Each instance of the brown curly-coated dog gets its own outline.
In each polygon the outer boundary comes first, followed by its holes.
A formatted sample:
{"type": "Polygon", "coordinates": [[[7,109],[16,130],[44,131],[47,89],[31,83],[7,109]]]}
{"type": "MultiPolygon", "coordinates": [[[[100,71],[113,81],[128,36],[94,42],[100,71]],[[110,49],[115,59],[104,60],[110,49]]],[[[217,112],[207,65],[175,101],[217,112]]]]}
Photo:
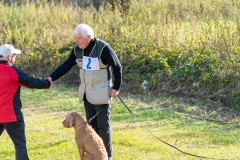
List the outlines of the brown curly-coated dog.
{"type": "Polygon", "coordinates": [[[106,150],[102,140],[92,127],[77,113],[76,112],[72,112],[66,116],[66,119],[62,122],[63,126],[67,128],[74,127],[75,131],[75,140],[77,145],[81,160],[108,160],[108,158],[106,150]]]}

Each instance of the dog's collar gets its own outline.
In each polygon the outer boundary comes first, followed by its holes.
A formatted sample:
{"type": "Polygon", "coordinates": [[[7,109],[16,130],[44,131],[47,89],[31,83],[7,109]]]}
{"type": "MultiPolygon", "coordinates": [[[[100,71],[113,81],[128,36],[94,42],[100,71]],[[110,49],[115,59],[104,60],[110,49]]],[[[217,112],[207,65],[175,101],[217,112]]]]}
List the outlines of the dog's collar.
{"type": "Polygon", "coordinates": [[[76,127],[81,127],[81,126],[89,123],[86,122],[84,123],[79,125],[76,127]]]}

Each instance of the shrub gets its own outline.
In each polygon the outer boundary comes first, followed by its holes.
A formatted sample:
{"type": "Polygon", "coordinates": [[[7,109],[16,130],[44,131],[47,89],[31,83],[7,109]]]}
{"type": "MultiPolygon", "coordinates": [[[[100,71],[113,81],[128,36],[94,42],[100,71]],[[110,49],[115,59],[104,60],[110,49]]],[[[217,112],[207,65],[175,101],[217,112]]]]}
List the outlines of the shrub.
{"type": "MultiPolygon", "coordinates": [[[[111,45],[116,52],[123,66],[123,87],[130,88],[130,91],[138,92],[142,91],[141,85],[144,79],[149,82],[147,88],[151,91],[183,91],[216,100],[240,110],[239,85],[239,68],[240,64],[239,53],[239,45],[240,41],[239,30],[240,23],[239,10],[240,2],[236,1],[210,1],[204,0],[190,1],[181,1],[175,0],[171,1],[157,0],[153,0],[147,1],[140,0],[132,2],[127,14],[122,14],[117,10],[112,12],[109,5],[100,7],[98,12],[92,7],[84,9],[76,8],[69,6],[46,4],[37,6],[31,3],[17,7],[16,5],[6,6],[0,2],[1,13],[0,32],[0,40],[1,44],[8,43],[14,44],[16,48],[21,48],[24,54],[21,55],[19,62],[21,66],[32,74],[45,77],[67,58],[71,50],[75,44],[73,38],[73,29],[80,23],[86,23],[93,27],[96,37],[106,41],[111,45]]],[[[71,72],[75,73],[68,74],[68,79],[77,79],[77,69],[71,72]]]]}

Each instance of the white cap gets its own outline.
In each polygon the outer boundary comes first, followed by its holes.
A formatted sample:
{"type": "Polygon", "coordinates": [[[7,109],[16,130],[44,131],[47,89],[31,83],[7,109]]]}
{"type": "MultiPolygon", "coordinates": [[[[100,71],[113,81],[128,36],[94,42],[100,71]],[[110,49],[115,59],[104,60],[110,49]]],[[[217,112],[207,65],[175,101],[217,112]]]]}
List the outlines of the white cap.
{"type": "Polygon", "coordinates": [[[17,54],[21,54],[21,51],[17,49],[15,49],[12,45],[8,44],[3,44],[5,45],[0,46],[0,57],[2,54],[2,57],[6,57],[10,55],[17,54]]]}

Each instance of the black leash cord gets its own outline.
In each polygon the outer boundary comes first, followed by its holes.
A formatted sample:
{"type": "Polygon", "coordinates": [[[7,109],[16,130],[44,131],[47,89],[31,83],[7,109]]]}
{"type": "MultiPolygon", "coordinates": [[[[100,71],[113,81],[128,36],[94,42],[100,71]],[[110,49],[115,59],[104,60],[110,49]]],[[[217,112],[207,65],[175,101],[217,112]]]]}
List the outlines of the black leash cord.
{"type": "Polygon", "coordinates": [[[110,105],[107,105],[103,108],[91,118],[87,121],[88,124],[91,123],[92,119],[93,119],[101,112],[107,107],[110,105]]]}
{"type": "MultiPolygon", "coordinates": [[[[126,105],[122,100],[118,94],[118,97],[120,100],[132,115],[144,128],[146,130],[153,136],[160,141],[164,143],[173,148],[174,148],[179,151],[185,154],[196,157],[208,159],[216,159],[218,158],[212,158],[200,156],[192,154],[182,151],[176,147],[172,145],[171,145],[155,136],[155,135],[146,128],[136,117],[132,112],[126,105]]],[[[231,159],[217,159],[219,160],[229,160],[231,159]]]]}

